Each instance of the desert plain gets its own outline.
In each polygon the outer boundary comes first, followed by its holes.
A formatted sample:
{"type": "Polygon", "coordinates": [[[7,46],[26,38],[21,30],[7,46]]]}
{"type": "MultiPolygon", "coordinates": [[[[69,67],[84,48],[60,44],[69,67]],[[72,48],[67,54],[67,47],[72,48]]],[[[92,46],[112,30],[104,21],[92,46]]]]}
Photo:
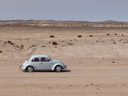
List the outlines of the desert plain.
{"type": "Polygon", "coordinates": [[[0,21],[0,96],[128,96],[128,23],[110,21],[94,23],[84,22],[74,22],[68,21],[70,22],[48,21],[0,21]],[[19,71],[19,66],[29,57],[37,54],[47,54],[53,59],[62,61],[66,64],[68,68],[62,72],[58,73],[54,72],[31,72],[31,73],[19,71]]]}

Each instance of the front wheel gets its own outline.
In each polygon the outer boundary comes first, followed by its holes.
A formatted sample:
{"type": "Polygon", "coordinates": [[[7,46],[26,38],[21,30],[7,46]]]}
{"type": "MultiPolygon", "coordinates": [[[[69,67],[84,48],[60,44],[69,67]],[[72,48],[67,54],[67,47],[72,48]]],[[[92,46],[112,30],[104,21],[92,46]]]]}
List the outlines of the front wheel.
{"type": "Polygon", "coordinates": [[[55,71],[57,72],[61,72],[62,71],[62,67],[60,66],[56,66],[55,71]]]}
{"type": "Polygon", "coordinates": [[[34,70],[35,69],[31,66],[28,66],[27,68],[27,72],[33,72],[34,70]]]}

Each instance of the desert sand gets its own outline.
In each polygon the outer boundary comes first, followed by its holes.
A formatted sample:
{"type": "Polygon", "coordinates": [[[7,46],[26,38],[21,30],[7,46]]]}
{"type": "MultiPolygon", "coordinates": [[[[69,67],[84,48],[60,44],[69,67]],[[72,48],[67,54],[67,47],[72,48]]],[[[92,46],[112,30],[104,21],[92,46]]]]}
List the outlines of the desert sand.
{"type": "Polygon", "coordinates": [[[0,21],[0,96],[128,96],[128,24],[126,23],[110,21],[94,23],[84,22],[74,22],[44,21],[11,21],[0,21]],[[32,55],[36,54],[47,54],[53,59],[62,61],[66,64],[68,68],[64,71],[60,73],[52,72],[34,72],[30,73],[19,70],[19,66],[28,58],[32,55]]]}

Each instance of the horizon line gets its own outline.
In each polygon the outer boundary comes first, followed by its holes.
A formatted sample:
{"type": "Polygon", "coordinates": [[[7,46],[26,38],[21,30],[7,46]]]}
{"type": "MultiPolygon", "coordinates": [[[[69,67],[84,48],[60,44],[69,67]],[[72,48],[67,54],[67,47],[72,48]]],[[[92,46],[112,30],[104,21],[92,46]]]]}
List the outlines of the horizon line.
{"type": "Polygon", "coordinates": [[[124,21],[112,20],[100,20],[94,21],[80,20],[61,20],[47,19],[8,19],[4,20],[0,19],[0,21],[65,21],[78,22],[128,22],[128,21],[124,21]]]}

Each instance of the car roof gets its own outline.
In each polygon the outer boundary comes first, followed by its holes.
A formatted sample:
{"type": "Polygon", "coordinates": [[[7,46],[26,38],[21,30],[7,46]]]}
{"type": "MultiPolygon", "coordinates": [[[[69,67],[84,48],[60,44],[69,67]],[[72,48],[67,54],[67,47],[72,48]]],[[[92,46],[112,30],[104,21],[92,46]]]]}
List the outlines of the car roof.
{"type": "Polygon", "coordinates": [[[31,56],[31,58],[40,57],[50,57],[47,55],[35,55],[31,56]]]}

